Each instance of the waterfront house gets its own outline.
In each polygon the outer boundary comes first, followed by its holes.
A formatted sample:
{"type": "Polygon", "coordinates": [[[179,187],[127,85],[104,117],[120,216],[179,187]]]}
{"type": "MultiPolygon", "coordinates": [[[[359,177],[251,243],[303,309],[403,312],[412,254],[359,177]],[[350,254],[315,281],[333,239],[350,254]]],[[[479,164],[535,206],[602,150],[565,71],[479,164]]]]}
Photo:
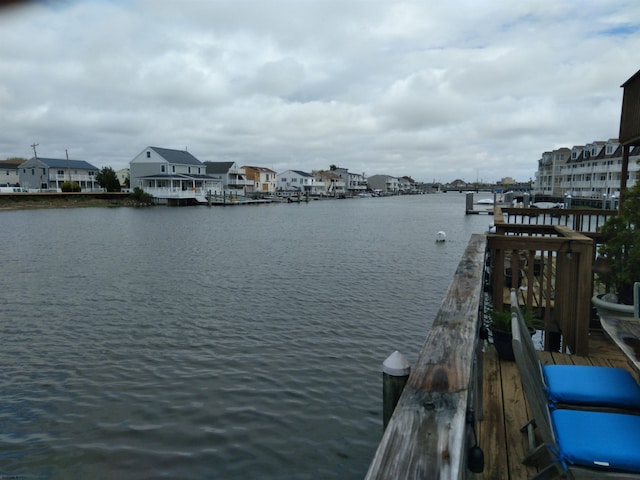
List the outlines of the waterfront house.
{"type": "Polygon", "coordinates": [[[242,166],[246,174],[246,180],[252,183],[246,187],[247,193],[260,193],[271,194],[275,192],[277,187],[277,173],[269,168],[254,166],[242,166]]]}
{"type": "Polygon", "coordinates": [[[101,188],[96,181],[96,175],[99,169],[86,161],[82,160],[77,160],[33,157],[20,165],[18,172],[18,180],[21,187],[33,191],[61,191],[62,184],[67,181],[77,182],[83,192],[101,191],[101,188]]]}
{"type": "Polygon", "coordinates": [[[206,201],[205,196],[208,191],[219,191],[223,188],[220,183],[206,174],[206,166],[188,151],[176,150],[149,146],[142,150],[130,163],[130,185],[132,189],[138,187],[151,195],[161,203],[168,203],[172,201],[191,200],[202,202],[206,201]]]}
{"type": "Polygon", "coordinates": [[[399,193],[404,194],[412,193],[413,187],[412,182],[406,177],[400,177],[397,179],[398,183],[398,187],[399,193]]]}
{"type": "Polygon", "coordinates": [[[24,163],[24,160],[16,159],[8,159],[6,160],[0,161],[0,187],[19,187],[19,170],[20,166],[24,163]]]}
{"type": "Polygon", "coordinates": [[[130,169],[128,168],[124,168],[116,171],[116,176],[121,186],[121,187],[125,187],[125,185],[129,184],[130,176],[130,169]]]}
{"type": "Polygon", "coordinates": [[[330,171],[337,175],[344,180],[345,184],[345,189],[350,195],[356,196],[367,191],[367,183],[364,174],[359,174],[347,171],[348,169],[339,167],[330,171]]]}
{"type": "Polygon", "coordinates": [[[316,181],[324,184],[324,190],[329,196],[343,197],[345,194],[346,181],[333,171],[319,170],[313,170],[312,174],[316,181]]]}
{"type": "Polygon", "coordinates": [[[400,188],[398,178],[388,175],[374,175],[367,178],[367,182],[371,190],[378,191],[384,194],[395,194],[399,193],[400,188]]]}
{"type": "Polygon", "coordinates": [[[217,162],[205,161],[204,164],[206,167],[206,174],[221,184],[223,189],[228,191],[232,194],[237,196],[241,195],[245,195],[247,187],[252,186],[253,182],[247,180],[245,170],[238,166],[236,162],[217,162]]]}
{"type": "Polygon", "coordinates": [[[277,174],[277,191],[280,192],[294,194],[308,194],[312,196],[316,196],[326,194],[325,182],[317,181],[313,175],[309,173],[297,170],[287,170],[277,174]]]}

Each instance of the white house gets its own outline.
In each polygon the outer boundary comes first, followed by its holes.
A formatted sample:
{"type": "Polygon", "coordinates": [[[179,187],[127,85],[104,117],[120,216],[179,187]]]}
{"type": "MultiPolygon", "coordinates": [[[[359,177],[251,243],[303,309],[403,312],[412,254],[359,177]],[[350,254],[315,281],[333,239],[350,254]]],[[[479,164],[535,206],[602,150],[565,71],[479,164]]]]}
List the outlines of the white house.
{"type": "Polygon", "coordinates": [[[217,162],[205,161],[206,172],[208,176],[221,184],[223,189],[228,190],[231,194],[238,195],[245,195],[247,186],[252,186],[253,182],[246,180],[246,174],[243,168],[238,167],[237,163],[229,161],[225,162],[217,162]]]}
{"type": "Polygon", "coordinates": [[[364,174],[360,174],[349,172],[348,169],[339,167],[331,171],[343,179],[345,183],[345,190],[349,193],[353,195],[357,195],[363,193],[367,191],[367,182],[365,178],[364,174]]]}
{"type": "Polygon", "coordinates": [[[24,160],[4,160],[0,162],[0,187],[19,187],[19,170],[21,166],[24,162],[24,160]]]}
{"type": "Polygon", "coordinates": [[[98,168],[83,160],[76,160],[33,157],[20,165],[18,172],[18,179],[21,187],[30,190],[41,190],[61,191],[62,184],[67,181],[77,182],[83,191],[101,191],[101,187],[96,182],[95,177],[99,170],[98,168]]]}
{"type": "Polygon", "coordinates": [[[130,161],[130,185],[131,189],[139,187],[159,201],[168,203],[172,201],[191,200],[204,203],[208,192],[221,191],[223,186],[214,178],[206,175],[206,166],[188,151],[168,149],[150,146],[146,148],[130,161]]]}
{"type": "Polygon", "coordinates": [[[300,194],[319,195],[326,194],[325,182],[317,181],[313,175],[299,170],[288,170],[277,174],[277,191],[285,193],[294,194],[298,193],[300,194]]]}

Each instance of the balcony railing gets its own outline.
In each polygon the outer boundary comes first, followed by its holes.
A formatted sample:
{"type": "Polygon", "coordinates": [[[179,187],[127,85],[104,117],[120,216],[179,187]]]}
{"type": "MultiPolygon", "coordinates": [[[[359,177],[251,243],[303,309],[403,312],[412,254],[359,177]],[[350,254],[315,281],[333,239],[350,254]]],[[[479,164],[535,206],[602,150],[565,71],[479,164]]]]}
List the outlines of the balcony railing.
{"type": "MultiPolygon", "coordinates": [[[[71,176],[71,181],[84,182],[95,182],[95,175],[81,175],[75,174],[71,176]]],[[[49,176],[49,181],[53,182],[57,181],[60,182],[69,181],[69,174],[61,175],[56,174],[49,176]]]]}
{"type": "Polygon", "coordinates": [[[149,194],[156,198],[172,198],[179,199],[194,198],[198,196],[201,196],[206,194],[208,190],[201,188],[196,187],[185,190],[179,188],[157,187],[159,188],[148,187],[144,187],[144,191],[149,194]]]}

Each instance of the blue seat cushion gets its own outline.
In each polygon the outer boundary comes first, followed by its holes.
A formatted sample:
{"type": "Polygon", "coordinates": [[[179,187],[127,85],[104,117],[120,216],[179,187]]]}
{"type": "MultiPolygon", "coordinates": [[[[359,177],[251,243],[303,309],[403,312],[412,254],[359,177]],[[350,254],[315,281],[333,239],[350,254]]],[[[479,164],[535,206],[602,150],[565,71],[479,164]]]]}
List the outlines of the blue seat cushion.
{"type": "Polygon", "coordinates": [[[569,464],[579,465],[584,467],[640,473],[640,416],[626,414],[563,409],[556,409],[550,412],[555,433],[560,459],[569,464]]]}
{"type": "Polygon", "coordinates": [[[551,403],[562,403],[580,405],[595,405],[609,407],[615,407],[640,410],[640,387],[629,372],[620,368],[568,365],[549,365],[541,367],[547,387],[547,396],[551,403]]]}

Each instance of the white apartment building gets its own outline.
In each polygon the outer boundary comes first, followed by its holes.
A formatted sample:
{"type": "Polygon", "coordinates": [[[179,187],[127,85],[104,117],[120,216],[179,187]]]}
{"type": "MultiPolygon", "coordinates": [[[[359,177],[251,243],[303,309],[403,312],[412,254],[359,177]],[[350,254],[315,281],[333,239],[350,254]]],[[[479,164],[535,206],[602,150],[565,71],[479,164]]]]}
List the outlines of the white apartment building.
{"type": "MultiPolygon", "coordinates": [[[[619,196],[619,189],[622,166],[622,147],[616,138],[605,141],[595,141],[582,146],[575,146],[571,148],[562,148],[544,153],[538,163],[534,188],[534,193],[561,197],[567,195],[574,197],[592,198],[615,197],[619,196]]],[[[640,176],[640,147],[631,147],[629,154],[627,185],[632,187],[640,176]]]]}

